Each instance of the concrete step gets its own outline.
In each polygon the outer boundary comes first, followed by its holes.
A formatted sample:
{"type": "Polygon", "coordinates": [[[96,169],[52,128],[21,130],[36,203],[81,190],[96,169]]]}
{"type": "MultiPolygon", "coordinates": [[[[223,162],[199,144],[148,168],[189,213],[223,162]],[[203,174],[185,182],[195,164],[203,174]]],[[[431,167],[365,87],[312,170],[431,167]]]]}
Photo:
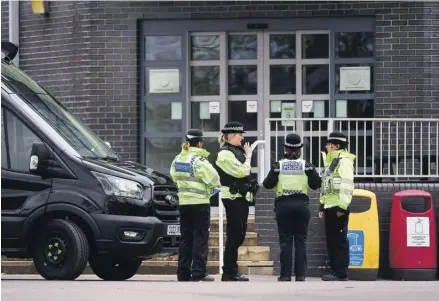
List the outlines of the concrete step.
{"type": "MultiPolygon", "coordinates": [[[[164,261],[144,260],[137,273],[140,275],[151,274],[155,275],[176,274],[177,266],[177,261],[164,261]]],[[[273,261],[260,261],[256,262],[248,261],[238,261],[238,264],[240,272],[250,275],[274,275],[274,268],[273,261]]],[[[34,266],[32,261],[2,261],[2,274],[38,274],[34,266]]],[[[209,261],[207,265],[208,274],[219,274],[219,266],[218,261],[209,261]]],[[[94,274],[88,265],[82,274],[94,274]]]]}
{"type": "MultiPolygon", "coordinates": [[[[242,245],[245,246],[257,246],[258,244],[258,234],[255,232],[247,232],[246,235],[246,237],[242,245]]],[[[219,246],[219,233],[217,232],[211,232],[209,238],[209,246],[219,246]]],[[[224,236],[224,245],[226,241],[226,236],[224,232],[223,238],[224,236]]]]}
{"type": "MultiPolygon", "coordinates": [[[[238,261],[270,261],[270,247],[262,246],[241,246],[238,250],[238,261]]],[[[178,255],[169,255],[157,254],[150,259],[156,261],[178,261],[178,255]]],[[[211,261],[219,261],[219,247],[210,247],[209,249],[208,260],[211,261]]]]}
{"type": "MultiPolygon", "coordinates": [[[[219,230],[219,217],[211,217],[211,224],[210,228],[211,232],[218,232],[219,230]]],[[[255,220],[254,216],[252,217],[249,216],[248,221],[247,231],[250,232],[255,232],[255,220]]],[[[226,229],[227,221],[224,215],[223,224],[223,230],[225,233],[226,229]]]]}

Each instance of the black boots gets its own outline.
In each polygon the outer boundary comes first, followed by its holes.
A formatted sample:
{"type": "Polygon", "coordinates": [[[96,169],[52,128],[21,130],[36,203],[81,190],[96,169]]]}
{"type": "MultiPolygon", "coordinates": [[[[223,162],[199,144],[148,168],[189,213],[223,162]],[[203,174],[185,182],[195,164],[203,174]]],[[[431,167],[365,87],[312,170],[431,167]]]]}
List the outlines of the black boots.
{"type": "Polygon", "coordinates": [[[221,281],[249,281],[249,278],[245,275],[238,273],[234,275],[230,275],[224,274],[222,276],[221,281]]]}

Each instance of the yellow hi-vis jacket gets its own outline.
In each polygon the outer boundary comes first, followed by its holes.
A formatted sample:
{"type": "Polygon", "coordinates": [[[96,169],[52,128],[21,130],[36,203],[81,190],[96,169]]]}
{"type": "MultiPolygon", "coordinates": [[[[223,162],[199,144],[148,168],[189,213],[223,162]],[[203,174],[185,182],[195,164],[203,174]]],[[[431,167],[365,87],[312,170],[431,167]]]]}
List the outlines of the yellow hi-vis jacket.
{"type": "Polygon", "coordinates": [[[334,151],[328,153],[322,152],[324,167],[322,175],[322,184],[320,192],[320,202],[325,210],[334,207],[338,207],[346,211],[351,202],[354,188],[354,161],[356,156],[344,150],[334,151]],[[338,164],[330,170],[333,160],[339,160],[338,164]]]}
{"type": "Polygon", "coordinates": [[[209,152],[204,149],[193,147],[189,147],[189,150],[184,150],[173,160],[170,171],[171,176],[173,180],[177,185],[178,189],[179,205],[210,204],[210,198],[214,193],[214,189],[221,187],[219,175],[217,171],[207,159],[209,152]]]}

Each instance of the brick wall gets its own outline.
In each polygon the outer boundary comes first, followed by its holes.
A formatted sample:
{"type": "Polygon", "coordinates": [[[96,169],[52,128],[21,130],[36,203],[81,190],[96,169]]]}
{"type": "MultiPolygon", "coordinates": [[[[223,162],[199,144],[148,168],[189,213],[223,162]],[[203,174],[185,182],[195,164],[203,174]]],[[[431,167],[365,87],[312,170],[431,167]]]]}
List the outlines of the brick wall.
{"type": "MultiPolygon", "coordinates": [[[[439,221],[439,184],[426,184],[408,183],[400,184],[396,183],[392,184],[356,184],[356,188],[372,191],[376,194],[378,206],[380,229],[380,261],[379,278],[390,278],[389,261],[389,221],[393,194],[399,191],[409,189],[417,189],[426,191],[432,194],[435,206],[436,220],[439,221]]],[[[320,276],[328,270],[328,259],[326,251],[326,246],[324,230],[324,222],[318,218],[318,211],[319,203],[317,194],[313,192],[310,195],[310,206],[312,218],[309,225],[307,250],[308,256],[308,276],[320,276]]],[[[265,190],[260,193],[255,210],[255,218],[256,230],[260,237],[260,245],[271,247],[271,252],[272,260],[275,261],[275,268],[277,274],[280,271],[279,260],[279,244],[277,230],[277,226],[274,217],[273,207],[274,201],[274,192],[265,190]]],[[[436,222],[437,232],[439,234],[439,222],[436,222]]]]}
{"type": "MultiPolygon", "coordinates": [[[[21,67],[38,80],[79,116],[105,140],[110,142],[121,153],[132,160],[139,160],[139,67],[138,19],[191,19],[283,17],[292,18],[297,17],[342,16],[376,16],[377,48],[376,85],[376,117],[439,117],[439,18],[439,2],[347,2],[321,1],[315,2],[267,1],[251,2],[229,1],[168,1],[164,2],[92,1],[50,1],[50,18],[32,14],[30,2],[20,2],[20,25],[21,67]]],[[[3,11],[8,2],[2,2],[2,25],[7,23],[7,15],[3,11]]],[[[3,28],[2,39],[7,38],[3,28]]]]}

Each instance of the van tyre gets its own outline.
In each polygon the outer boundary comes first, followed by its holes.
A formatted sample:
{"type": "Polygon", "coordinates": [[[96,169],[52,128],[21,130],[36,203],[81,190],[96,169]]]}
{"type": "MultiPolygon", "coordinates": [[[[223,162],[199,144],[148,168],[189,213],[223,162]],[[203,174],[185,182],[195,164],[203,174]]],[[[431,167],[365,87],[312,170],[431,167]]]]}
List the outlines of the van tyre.
{"type": "Polygon", "coordinates": [[[130,259],[118,260],[103,256],[96,255],[98,256],[91,256],[89,261],[90,267],[96,275],[100,278],[104,280],[115,281],[121,281],[126,280],[134,276],[137,272],[139,268],[142,263],[142,259],[130,259]]]}
{"type": "Polygon", "coordinates": [[[87,238],[84,232],[81,228],[71,221],[62,219],[55,219],[48,222],[41,230],[41,234],[39,235],[35,244],[33,261],[36,269],[41,276],[48,280],[73,280],[80,276],[86,267],[89,255],[89,247],[87,238]]]}

